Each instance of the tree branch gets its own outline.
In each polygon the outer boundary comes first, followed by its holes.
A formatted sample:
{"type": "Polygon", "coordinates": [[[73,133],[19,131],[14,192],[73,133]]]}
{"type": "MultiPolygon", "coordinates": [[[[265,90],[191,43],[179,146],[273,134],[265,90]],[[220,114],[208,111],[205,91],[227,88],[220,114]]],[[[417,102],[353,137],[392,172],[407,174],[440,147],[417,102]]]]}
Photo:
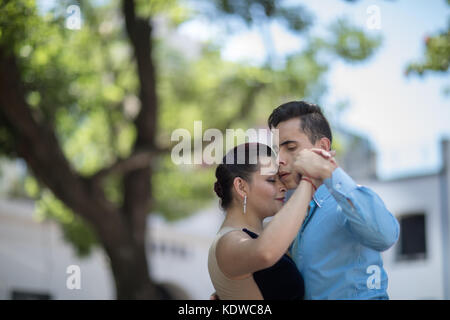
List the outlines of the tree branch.
{"type": "Polygon", "coordinates": [[[138,134],[135,147],[140,148],[144,147],[151,148],[154,146],[154,139],[156,131],[156,121],[157,101],[156,90],[155,67],[152,60],[152,44],[151,40],[152,28],[149,23],[150,19],[145,19],[137,17],[135,11],[135,4],[134,0],[123,0],[123,10],[125,17],[126,30],[134,50],[134,54],[137,62],[137,68],[140,84],[140,90],[139,95],[141,102],[141,108],[135,120],[138,134]]]}
{"type": "Polygon", "coordinates": [[[265,83],[259,82],[250,88],[246,95],[241,103],[240,108],[236,115],[230,118],[223,124],[219,130],[224,131],[230,127],[236,120],[247,118],[254,106],[256,97],[259,92],[265,87],[265,83]]]}
{"type": "Polygon", "coordinates": [[[0,47],[0,106],[3,113],[10,125],[14,139],[15,147],[19,156],[23,157],[36,177],[51,189],[53,193],[73,210],[91,222],[99,219],[88,206],[91,201],[91,196],[87,190],[85,180],[78,175],[67,160],[62,151],[53,129],[48,123],[38,122],[33,116],[31,109],[24,100],[25,94],[16,61],[14,56],[6,54],[4,48],[0,47]]]}
{"type": "Polygon", "coordinates": [[[158,152],[144,151],[140,151],[134,153],[127,158],[123,158],[118,160],[112,165],[108,167],[102,169],[89,178],[93,180],[101,180],[110,174],[116,173],[117,174],[125,174],[131,171],[145,168],[151,166],[158,152]]]}
{"type": "MultiPolygon", "coordinates": [[[[155,151],[155,144],[157,112],[157,103],[155,71],[155,67],[152,60],[152,28],[150,24],[150,19],[144,19],[136,16],[134,0],[123,0],[122,7],[125,18],[126,30],[134,51],[134,55],[136,60],[140,86],[139,97],[141,101],[141,108],[134,122],[136,126],[137,136],[133,149],[133,154],[139,154],[140,150],[149,150],[151,153],[155,151]]],[[[128,219],[129,225],[136,242],[143,246],[145,241],[146,221],[147,214],[151,209],[151,202],[152,196],[151,181],[152,169],[149,162],[145,165],[145,162],[150,159],[143,155],[130,157],[134,160],[125,161],[116,165],[115,168],[130,168],[132,163],[144,163],[143,167],[131,169],[125,173],[123,181],[124,198],[122,210],[128,219]]]]}
{"type": "Polygon", "coordinates": [[[14,145],[18,155],[24,159],[36,178],[44,184],[68,207],[91,224],[112,260],[120,259],[120,254],[128,244],[131,238],[118,209],[113,206],[105,197],[102,189],[96,185],[78,175],[64,156],[54,132],[49,125],[40,123],[33,118],[30,108],[24,99],[25,95],[15,57],[11,55],[6,55],[4,48],[0,45],[0,110],[10,125],[11,133],[14,139],[14,145]],[[119,250],[119,258],[115,252],[119,250]]]}

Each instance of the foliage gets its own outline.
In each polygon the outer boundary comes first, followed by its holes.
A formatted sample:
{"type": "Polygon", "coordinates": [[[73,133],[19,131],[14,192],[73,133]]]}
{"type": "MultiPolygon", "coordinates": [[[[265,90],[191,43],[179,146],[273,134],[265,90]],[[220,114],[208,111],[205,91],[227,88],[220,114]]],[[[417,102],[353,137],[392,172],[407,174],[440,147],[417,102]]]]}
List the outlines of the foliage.
{"type": "MultiPolygon", "coordinates": [[[[423,57],[420,61],[410,63],[406,68],[405,74],[408,76],[411,75],[416,75],[423,76],[430,73],[439,74],[445,74],[448,72],[450,64],[450,22],[449,20],[447,28],[437,32],[433,35],[424,37],[425,51],[423,57]]],[[[450,86],[447,86],[444,90],[446,94],[450,94],[450,86]]],[[[450,1],[447,0],[447,5],[450,5],[450,1]]]]}

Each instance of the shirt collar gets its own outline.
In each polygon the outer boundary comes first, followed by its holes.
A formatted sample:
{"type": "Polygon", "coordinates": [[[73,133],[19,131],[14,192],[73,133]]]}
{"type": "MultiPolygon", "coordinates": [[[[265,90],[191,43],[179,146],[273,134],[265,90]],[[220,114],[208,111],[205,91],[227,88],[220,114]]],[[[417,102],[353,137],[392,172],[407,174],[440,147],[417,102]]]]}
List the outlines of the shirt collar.
{"type": "Polygon", "coordinates": [[[325,185],[326,184],[322,184],[316,191],[313,196],[313,199],[319,208],[321,208],[326,199],[331,196],[331,193],[330,193],[325,185]]]}
{"type": "MultiPolygon", "coordinates": [[[[328,190],[325,184],[322,184],[316,191],[314,195],[313,196],[313,200],[317,205],[320,209],[321,208],[326,199],[331,196],[331,194],[328,190]]],[[[295,190],[296,189],[291,189],[287,191],[286,196],[286,201],[291,197],[295,190]]]]}

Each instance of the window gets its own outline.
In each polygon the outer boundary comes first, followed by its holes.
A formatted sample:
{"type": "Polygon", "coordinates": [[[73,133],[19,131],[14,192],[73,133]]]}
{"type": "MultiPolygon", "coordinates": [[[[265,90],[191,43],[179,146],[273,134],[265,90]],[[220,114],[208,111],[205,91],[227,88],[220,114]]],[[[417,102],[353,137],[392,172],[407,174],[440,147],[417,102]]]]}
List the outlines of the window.
{"type": "Polygon", "coordinates": [[[400,232],[399,247],[397,256],[398,260],[411,260],[426,259],[426,238],[425,217],[425,213],[413,213],[415,214],[410,214],[400,217],[400,232]]]}
{"type": "Polygon", "coordinates": [[[148,249],[150,254],[153,254],[168,255],[172,257],[185,258],[189,255],[189,253],[186,247],[182,244],[172,243],[168,243],[161,241],[151,241],[148,249]]]}
{"type": "Polygon", "coordinates": [[[37,292],[26,291],[18,290],[13,290],[11,294],[12,301],[13,300],[49,300],[51,299],[51,295],[49,293],[37,292]]]}

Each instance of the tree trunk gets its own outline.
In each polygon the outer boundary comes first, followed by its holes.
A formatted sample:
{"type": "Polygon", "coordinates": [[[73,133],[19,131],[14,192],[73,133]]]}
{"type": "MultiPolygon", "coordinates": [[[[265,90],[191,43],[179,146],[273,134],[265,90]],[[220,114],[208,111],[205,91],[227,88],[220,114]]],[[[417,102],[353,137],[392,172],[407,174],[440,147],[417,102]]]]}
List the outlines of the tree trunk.
{"type": "MultiPolygon", "coordinates": [[[[25,94],[15,58],[4,48],[0,46],[0,111],[14,139],[14,147],[18,155],[24,159],[36,178],[48,187],[68,207],[90,224],[96,233],[109,258],[116,285],[117,299],[152,299],[169,298],[150,278],[145,248],[146,222],[151,196],[150,180],[151,176],[150,165],[125,173],[124,183],[125,201],[123,208],[116,208],[106,198],[98,179],[87,179],[78,175],[64,156],[54,132],[50,125],[36,120],[24,98],[25,94]]],[[[139,116],[141,122],[138,128],[138,142],[133,149],[138,150],[140,146],[148,146],[148,141],[154,137],[154,119],[149,123],[145,123],[146,118],[154,116],[156,104],[147,104],[139,116]],[[149,126],[153,129],[149,131],[143,132],[149,126]]]]}

